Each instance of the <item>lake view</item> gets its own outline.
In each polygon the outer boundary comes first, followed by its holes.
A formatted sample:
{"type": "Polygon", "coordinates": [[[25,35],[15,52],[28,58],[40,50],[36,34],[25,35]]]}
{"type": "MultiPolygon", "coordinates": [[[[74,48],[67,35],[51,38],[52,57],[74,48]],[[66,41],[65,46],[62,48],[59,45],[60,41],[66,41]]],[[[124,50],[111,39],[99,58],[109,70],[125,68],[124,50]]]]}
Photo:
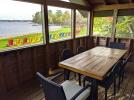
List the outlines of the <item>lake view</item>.
{"type": "MultiPolygon", "coordinates": [[[[29,21],[28,22],[24,22],[10,21],[12,22],[6,21],[0,21],[0,36],[1,38],[5,38],[10,37],[23,35],[28,34],[37,33],[41,33],[42,31],[42,25],[34,23],[29,21]]],[[[52,25],[50,26],[49,27],[50,31],[54,31],[61,28],[60,26],[56,26],[52,25]]]]}

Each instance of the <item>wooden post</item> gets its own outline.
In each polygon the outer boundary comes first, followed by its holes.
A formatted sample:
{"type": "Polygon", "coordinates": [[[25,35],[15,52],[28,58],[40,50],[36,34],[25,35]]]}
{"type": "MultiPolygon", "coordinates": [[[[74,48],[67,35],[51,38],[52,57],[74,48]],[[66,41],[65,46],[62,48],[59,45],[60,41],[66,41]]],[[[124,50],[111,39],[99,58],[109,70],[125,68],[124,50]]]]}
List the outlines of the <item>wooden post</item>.
{"type": "Polygon", "coordinates": [[[5,97],[5,95],[7,91],[6,92],[6,87],[4,79],[4,75],[2,74],[4,74],[4,70],[2,69],[3,65],[3,57],[4,56],[0,55],[0,98],[3,99],[1,98],[5,97]]]}
{"type": "Polygon", "coordinates": [[[94,18],[93,11],[90,11],[89,22],[89,36],[93,35],[93,24],[94,18]]]}
{"type": "Polygon", "coordinates": [[[76,53],[76,39],[75,41],[76,35],[76,9],[73,9],[72,12],[72,32],[73,44],[73,52],[76,53]]]}
{"type": "Polygon", "coordinates": [[[113,19],[112,30],[111,39],[112,37],[112,42],[116,41],[115,40],[116,27],[117,19],[118,9],[115,9],[113,15],[113,19]]]}
{"type": "Polygon", "coordinates": [[[88,17],[88,33],[89,37],[87,38],[86,39],[86,49],[89,49],[89,45],[92,45],[91,42],[90,38],[91,39],[93,25],[93,11],[90,11],[90,13],[88,17]]]}
{"type": "Polygon", "coordinates": [[[76,10],[74,8],[72,11],[72,38],[75,39],[76,26],[76,10]]]}
{"type": "Polygon", "coordinates": [[[49,73],[50,68],[51,70],[50,65],[50,56],[49,43],[49,29],[48,16],[48,12],[47,1],[45,0],[44,3],[44,10],[43,8],[44,13],[43,13],[45,21],[44,20],[45,26],[44,24],[45,28],[45,31],[44,29],[46,40],[46,66],[48,70],[48,75],[49,73]]]}

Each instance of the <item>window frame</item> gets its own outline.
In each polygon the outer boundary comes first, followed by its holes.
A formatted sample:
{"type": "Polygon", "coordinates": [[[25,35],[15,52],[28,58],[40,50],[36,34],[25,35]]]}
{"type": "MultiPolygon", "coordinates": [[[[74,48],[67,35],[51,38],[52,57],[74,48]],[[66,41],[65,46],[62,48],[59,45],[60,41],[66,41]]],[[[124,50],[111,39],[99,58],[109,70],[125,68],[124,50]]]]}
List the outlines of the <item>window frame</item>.
{"type": "MultiPolygon", "coordinates": [[[[71,30],[70,32],[71,34],[70,33],[71,37],[70,38],[62,39],[54,41],[50,41],[50,37],[49,38],[49,43],[52,44],[50,43],[55,43],[65,41],[74,39],[73,38],[73,22],[72,24],[73,20],[73,9],[69,8],[56,6],[47,5],[47,9],[49,6],[51,7],[55,7],[59,8],[68,9],[71,11],[71,25],[70,23],[71,27],[70,31],[71,30]]],[[[49,37],[50,35],[50,31],[48,26],[48,31],[49,37]]],[[[48,21],[48,25],[49,27],[49,22],[48,21]]],[[[48,8],[47,11],[49,10],[48,8]]],[[[48,18],[49,20],[49,17],[48,18]]]]}
{"type": "Polygon", "coordinates": [[[75,10],[75,33],[74,31],[75,36],[76,40],[78,38],[86,37],[90,35],[89,33],[90,31],[90,19],[91,21],[90,17],[91,13],[90,15],[90,11],[78,9],[75,10]],[[87,17],[87,28],[86,26],[87,30],[86,29],[87,33],[88,34],[81,36],[76,36],[77,32],[76,34],[76,19],[77,15],[76,12],[77,14],[76,10],[77,12],[78,10],[82,11],[87,12],[88,16],[87,17]]]}
{"type": "MultiPolygon", "coordinates": [[[[130,16],[128,15],[119,15],[118,14],[116,23],[115,27],[116,31],[115,32],[115,38],[119,38],[130,39],[134,39],[134,35],[133,37],[122,37],[124,36],[117,37],[117,26],[116,26],[118,23],[118,18],[124,16],[125,17],[130,16]]],[[[134,15],[130,15],[131,16],[133,16],[134,18],[134,15]]]]}
{"type": "MultiPolygon", "coordinates": [[[[45,30],[45,25],[44,21],[45,23],[44,14],[44,5],[39,3],[29,2],[25,2],[23,3],[36,4],[40,5],[42,18],[42,22],[41,26],[42,32],[42,43],[38,43],[30,44],[23,45],[14,47],[7,47],[3,49],[0,49],[0,53],[8,52],[12,51],[23,50],[21,49],[31,48],[39,46],[43,45],[41,46],[46,45],[46,41],[45,30]]],[[[24,2],[22,1],[16,1],[19,2],[24,2]]],[[[14,2],[14,1],[13,0],[13,2],[14,2]]],[[[23,36],[23,35],[22,34],[22,36],[23,36]]]]}
{"type": "MultiPolygon", "coordinates": [[[[110,36],[104,36],[98,35],[94,35],[94,21],[95,17],[99,17],[97,18],[102,17],[112,17],[114,19],[113,15],[109,16],[94,16],[93,19],[93,25],[92,32],[92,36],[99,37],[111,37],[112,35],[112,31],[111,29],[111,34],[108,35],[110,36]]],[[[111,28],[113,27],[113,19],[111,25],[112,25],[111,28]]]]}

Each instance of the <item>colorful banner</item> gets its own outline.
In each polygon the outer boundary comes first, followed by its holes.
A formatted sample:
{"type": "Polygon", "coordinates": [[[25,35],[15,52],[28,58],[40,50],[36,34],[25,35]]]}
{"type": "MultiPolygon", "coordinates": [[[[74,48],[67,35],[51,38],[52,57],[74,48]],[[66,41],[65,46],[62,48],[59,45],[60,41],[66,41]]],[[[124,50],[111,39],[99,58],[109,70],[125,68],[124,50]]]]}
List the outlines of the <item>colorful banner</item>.
{"type": "Polygon", "coordinates": [[[51,34],[49,35],[50,41],[55,40],[59,40],[71,37],[71,33],[70,32],[66,33],[62,32],[63,33],[55,34],[51,34]]]}
{"type": "Polygon", "coordinates": [[[8,47],[17,46],[21,46],[31,44],[38,43],[42,41],[43,39],[42,35],[40,35],[36,34],[38,35],[27,36],[29,35],[21,37],[17,37],[9,39],[8,40],[8,44],[7,45],[8,47]]]}

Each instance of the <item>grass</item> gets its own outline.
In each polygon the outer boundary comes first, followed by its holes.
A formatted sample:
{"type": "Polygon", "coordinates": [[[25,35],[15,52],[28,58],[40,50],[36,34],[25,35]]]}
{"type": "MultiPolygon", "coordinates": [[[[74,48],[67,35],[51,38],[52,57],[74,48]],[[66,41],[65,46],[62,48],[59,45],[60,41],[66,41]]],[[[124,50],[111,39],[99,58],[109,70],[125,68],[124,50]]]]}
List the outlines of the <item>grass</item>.
{"type": "Polygon", "coordinates": [[[31,34],[20,36],[15,37],[11,38],[0,39],[0,45],[1,43],[0,47],[0,51],[1,50],[8,48],[12,48],[25,45],[33,44],[37,43],[41,43],[43,40],[42,36],[44,36],[40,33],[34,33],[36,34],[31,34]]]}
{"type": "MultiPolygon", "coordinates": [[[[35,44],[43,43],[43,34],[41,33],[33,33],[35,34],[31,34],[20,36],[18,36],[11,38],[0,39],[0,50],[4,50],[10,48],[14,48],[26,45],[30,45],[35,44]]],[[[49,39],[50,37],[50,42],[59,41],[64,39],[68,39],[71,38],[71,27],[64,27],[59,30],[55,31],[50,31],[50,35],[49,39]]],[[[85,32],[86,34],[86,28],[83,28],[78,34],[77,32],[77,36],[82,36],[85,32]]]]}
{"type": "Polygon", "coordinates": [[[67,27],[63,27],[65,28],[61,28],[60,30],[55,31],[51,31],[50,34],[50,42],[61,40],[71,38],[71,28],[67,27]]]}
{"type": "Polygon", "coordinates": [[[88,28],[84,27],[79,31],[81,32],[76,33],[76,37],[86,36],[87,34],[87,29],[88,28]]]}

